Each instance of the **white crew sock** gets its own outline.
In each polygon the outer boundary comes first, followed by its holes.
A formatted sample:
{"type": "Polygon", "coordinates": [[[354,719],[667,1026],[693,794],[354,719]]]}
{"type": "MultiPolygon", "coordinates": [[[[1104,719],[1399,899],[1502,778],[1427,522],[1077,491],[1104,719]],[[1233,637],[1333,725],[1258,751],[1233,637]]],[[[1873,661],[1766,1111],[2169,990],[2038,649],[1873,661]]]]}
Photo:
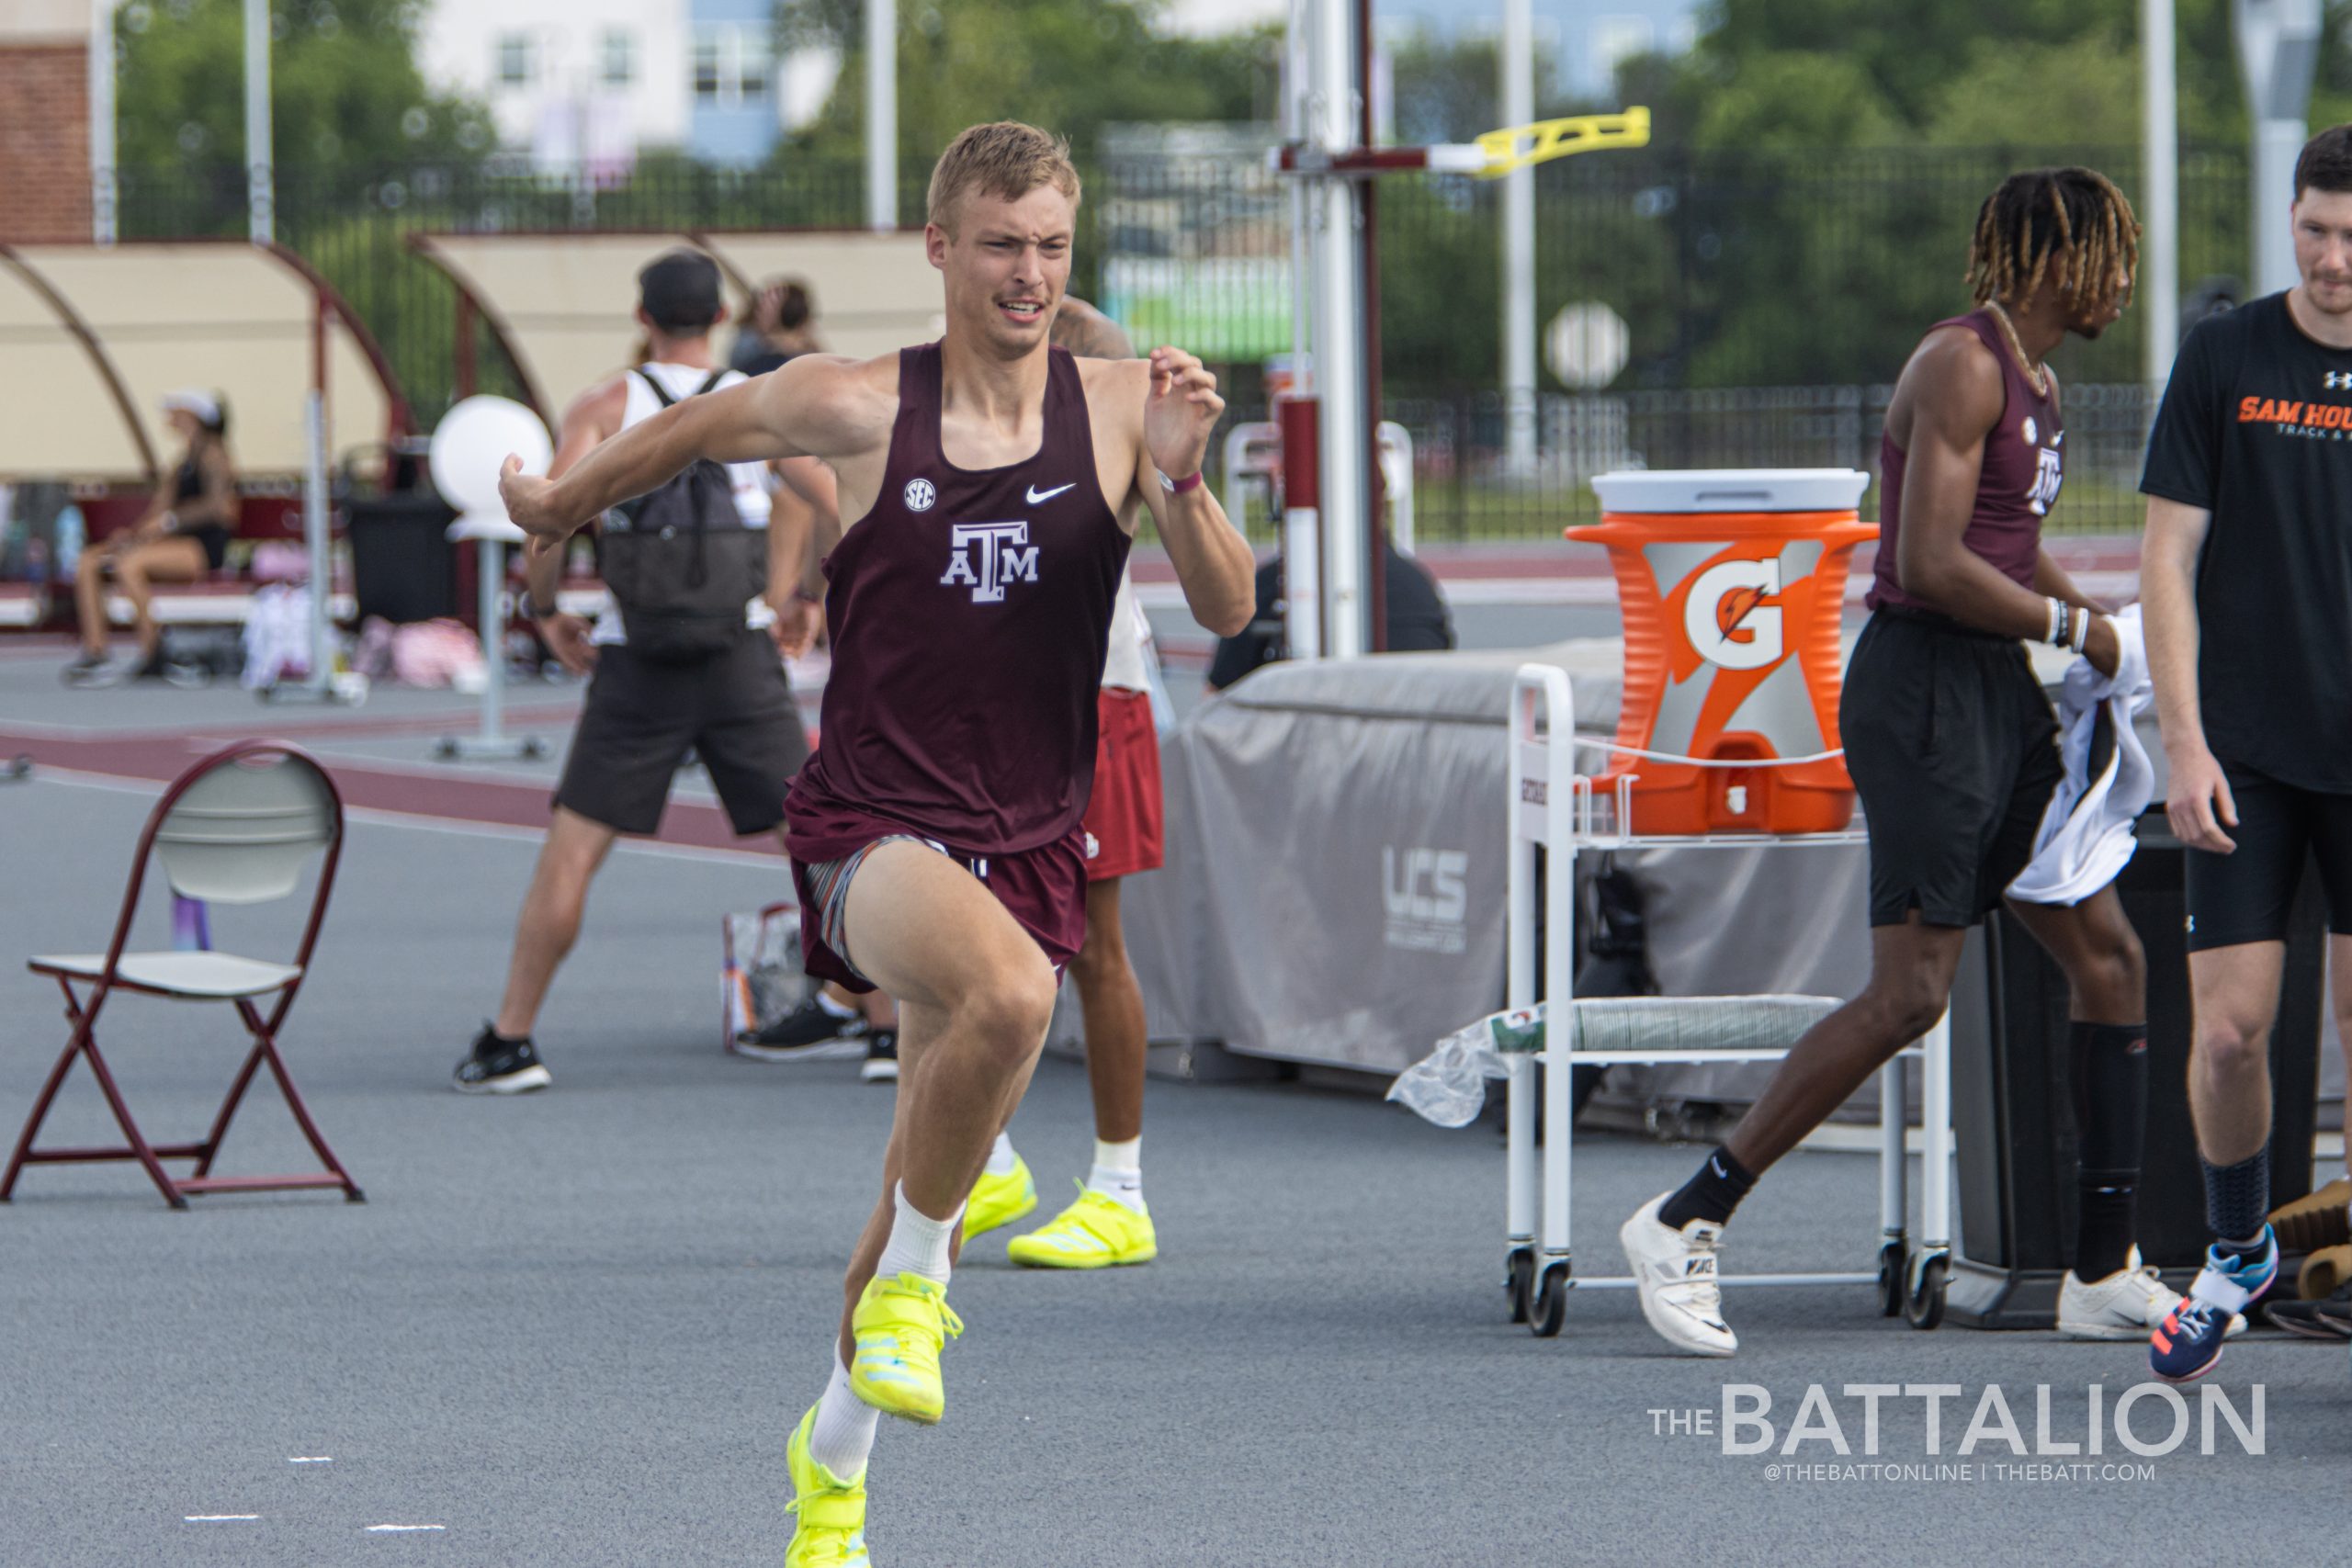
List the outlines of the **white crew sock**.
{"type": "Polygon", "coordinates": [[[809,1439],[809,1456],[841,1481],[853,1482],[864,1470],[876,1438],[880,1411],[856,1397],[852,1389],[850,1372],[835,1357],[829,1381],[819,1404],[809,1439]]]}
{"type": "Polygon", "coordinates": [[[894,1189],[895,1219],[876,1269],[877,1277],[888,1279],[900,1273],[912,1273],[944,1284],[950,1277],[950,1244],[965,1209],[961,1203],[944,1219],[933,1219],[912,1207],[900,1184],[894,1189]]]}
{"type": "Polygon", "coordinates": [[[1140,1167],[1140,1135],[1134,1139],[1117,1143],[1096,1140],[1094,1165],[1088,1182],[1089,1190],[1111,1198],[1138,1213],[1145,1212],[1140,1167]]]}
{"type": "Polygon", "coordinates": [[[1007,1134],[1001,1132],[997,1136],[985,1166],[987,1174],[1001,1176],[1010,1174],[1014,1168],[1019,1157],[1007,1134]]]}
{"type": "Polygon", "coordinates": [[[860,1010],[854,1005],[838,1002],[820,987],[814,994],[819,1007],[831,1017],[844,1021],[859,1016],[860,1010]]]}

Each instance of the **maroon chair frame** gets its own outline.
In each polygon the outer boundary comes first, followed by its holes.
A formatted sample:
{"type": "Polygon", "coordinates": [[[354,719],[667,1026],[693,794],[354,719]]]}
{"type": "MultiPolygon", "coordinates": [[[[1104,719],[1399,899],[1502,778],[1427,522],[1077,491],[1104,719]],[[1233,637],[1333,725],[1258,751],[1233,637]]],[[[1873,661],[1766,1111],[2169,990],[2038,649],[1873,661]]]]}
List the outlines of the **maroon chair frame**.
{"type": "Polygon", "coordinates": [[[309,973],[310,962],[335,878],[344,835],[344,804],[330,774],[308,753],[288,743],[250,740],[238,742],[194,764],[167,788],[146,821],[102,972],[95,980],[36,964],[28,965],[56,979],[65,996],[65,1014],[73,1032],[31,1110],[0,1184],[0,1202],[11,1201],[17,1179],[26,1165],[137,1161],[172,1208],[186,1210],[189,1194],[340,1187],[349,1202],[364,1201],[364,1195],[320,1134],[279,1054],[276,1036],[309,973]],[[138,983],[119,974],[158,831],[174,808],[198,781],[218,769],[276,755],[312,770],[325,791],[332,816],[316,890],[293,964],[297,973],[281,986],[266,1017],[254,997],[229,997],[254,1041],[202,1142],[156,1145],[143,1135],[96,1042],[95,1027],[101,1010],[116,990],[177,1000],[206,999],[138,983]],[[325,1169],[320,1172],[256,1176],[216,1176],[210,1173],[224,1137],[258,1069],[266,1066],[275,1078],[298,1125],[325,1169]],[[85,1059],[126,1140],[123,1145],[36,1149],[33,1142],[75,1059],[85,1059]],[[167,1159],[194,1159],[192,1174],[174,1179],[160,1163],[167,1159]],[[88,987],[86,998],[75,993],[76,979],[88,987]]]}

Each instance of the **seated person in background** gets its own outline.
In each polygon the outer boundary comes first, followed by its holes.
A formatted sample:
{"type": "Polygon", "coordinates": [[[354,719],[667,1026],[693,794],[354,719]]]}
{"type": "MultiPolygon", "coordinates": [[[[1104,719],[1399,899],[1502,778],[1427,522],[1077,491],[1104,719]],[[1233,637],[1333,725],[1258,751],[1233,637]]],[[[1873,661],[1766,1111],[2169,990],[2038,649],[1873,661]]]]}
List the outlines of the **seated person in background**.
{"type": "Polygon", "coordinates": [[[227,411],[218,395],[192,389],[169,393],[162,401],[168,423],[187,446],[138,524],[83,550],[77,567],[76,593],[80,651],[64,673],[76,685],[103,683],[125,673],[109,669],[105,588],[108,571],[134,606],[137,660],[127,672],[131,679],[162,678],[160,631],[150,611],[152,583],[192,583],[220,569],[240,513],[234,473],[226,447],[227,411]]]}
{"type": "Polygon", "coordinates": [[[825,351],[814,327],[814,300],[805,281],[797,278],[780,277],[769,280],[742,316],[730,357],[731,367],[747,375],[763,374],[801,355],[825,351]]]}
{"type": "MultiPolygon", "coordinates": [[[[1386,652],[1447,651],[1457,646],[1449,613],[1433,576],[1417,561],[1402,553],[1384,534],[1386,564],[1386,652]]],[[[1261,666],[1288,659],[1283,558],[1279,553],[1260,565],[1255,576],[1256,609],[1250,626],[1240,634],[1219,640],[1205,683],[1210,691],[1224,691],[1261,666]]]]}

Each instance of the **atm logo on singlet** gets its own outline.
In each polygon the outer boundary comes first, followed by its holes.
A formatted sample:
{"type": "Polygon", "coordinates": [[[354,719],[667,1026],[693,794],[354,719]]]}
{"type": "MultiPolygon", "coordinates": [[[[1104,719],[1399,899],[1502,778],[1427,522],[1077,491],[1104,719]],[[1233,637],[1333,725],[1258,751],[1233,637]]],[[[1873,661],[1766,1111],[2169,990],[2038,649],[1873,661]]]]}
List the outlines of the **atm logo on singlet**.
{"type": "Polygon", "coordinates": [[[975,604],[1001,603],[1005,598],[1007,585],[1014,581],[1037,582],[1039,547],[1030,544],[1027,522],[953,525],[951,528],[951,560],[941,585],[968,584],[975,604]]]}

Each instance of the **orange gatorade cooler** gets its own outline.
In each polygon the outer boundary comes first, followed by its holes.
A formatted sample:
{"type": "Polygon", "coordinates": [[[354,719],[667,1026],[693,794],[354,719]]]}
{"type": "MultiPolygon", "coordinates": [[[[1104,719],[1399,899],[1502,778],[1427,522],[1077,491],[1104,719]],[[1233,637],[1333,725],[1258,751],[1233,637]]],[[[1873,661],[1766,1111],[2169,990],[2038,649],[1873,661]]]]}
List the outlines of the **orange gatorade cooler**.
{"type": "MultiPolygon", "coordinates": [[[[1616,472],[1591,480],[1603,510],[1600,525],[1566,529],[1567,539],[1608,546],[1619,591],[1624,632],[1624,675],[1617,742],[1638,750],[1719,761],[1813,757],[1838,750],[1841,612],[1851,552],[1878,530],[1859,521],[1857,505],[1870,478],[1851,469],[1616,472]]],[[[1632,830],[1645,834],[1696,834],[1715,831],[1795,833],[1839,830],[1851,820],[1853,788],[1841,759],[1754,768],[1707,767],[1619,752],[1595,784],[1602,791],[1632,773],[1632,830]]]]}

